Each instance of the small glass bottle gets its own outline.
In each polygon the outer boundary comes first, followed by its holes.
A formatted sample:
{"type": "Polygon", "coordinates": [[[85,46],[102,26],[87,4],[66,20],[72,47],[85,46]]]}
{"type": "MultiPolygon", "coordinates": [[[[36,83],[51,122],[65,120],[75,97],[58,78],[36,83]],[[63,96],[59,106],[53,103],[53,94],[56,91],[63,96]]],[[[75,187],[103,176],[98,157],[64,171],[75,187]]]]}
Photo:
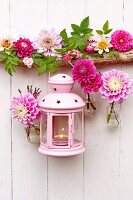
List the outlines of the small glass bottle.
{"type": "Polygon", "coordinates": [[[116,103],[117,102],[112,102],[107,108],[107,118],[106,119],[108,127],[113,128],[118,128],[120,125],[120,104],[116,103]]]}
{"type": "Polygon", "coordinates": [[[27,136],[28,142],[32,143],[33,144],[39,144],[40,140],[40,129],[39,124],[34,124],[33,126],[29,126],[25,128],[25,129],[27,136]]]}
{"type": "Polygon", "coordinates": [[[96,105],[95,97],[95,93],[91,94],[85,94],[84,100],[86,104],[85,109],[84,108],[85,115],[90,116],[94,116],[96,113],[96,108],[95,103],[96,105]]]}

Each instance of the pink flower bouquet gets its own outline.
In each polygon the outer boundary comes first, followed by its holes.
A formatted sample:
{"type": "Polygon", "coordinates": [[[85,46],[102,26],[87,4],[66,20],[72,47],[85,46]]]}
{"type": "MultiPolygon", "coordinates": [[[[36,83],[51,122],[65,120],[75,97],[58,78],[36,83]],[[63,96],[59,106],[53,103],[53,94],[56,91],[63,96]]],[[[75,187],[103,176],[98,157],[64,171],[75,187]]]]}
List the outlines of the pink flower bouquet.
{"type": "Polygon", "coordinates": [[[25,128],[27,135],[28,140],[30,140],[30,130],[33,129],[38,135],[39,133],[39,127],[35,124],[39,124],[40,114],[40,112],[38,104],[37,97],[38,97],[40,93],[40,89],[36,89],[36,87],[33,91],[32,87],[27,86],[27,92],[22,94],[22,93],[19,89],[20,96],[16,97],[13,97],[12,101],[11,102],[10,109],[12,118],[21,123],[25,128]]]}

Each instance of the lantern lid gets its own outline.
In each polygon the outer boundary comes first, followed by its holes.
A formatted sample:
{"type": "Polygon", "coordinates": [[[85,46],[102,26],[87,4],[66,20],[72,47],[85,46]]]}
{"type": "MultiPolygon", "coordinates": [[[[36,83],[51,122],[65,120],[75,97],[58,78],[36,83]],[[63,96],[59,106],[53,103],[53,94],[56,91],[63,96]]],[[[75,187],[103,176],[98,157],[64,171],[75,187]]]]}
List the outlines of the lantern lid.
{"type": "Polygon", "coordinates": [[[39,105],[41,108],[54,110],[57,109],[55,110],[68,109],[66,110],[71,109],[77,109],[82,108],[86,105],[85,104],[81,97],[74,93],[50,93],[46,95],[45,95],[43,99],[39,102],[39,105]]]}
{"type": "Polygon", "coordinates": [[[66,74],[60,73],[62,74],[58,74],[53,76],[49,78],[49,81],[48,81],[51,87],[53,92],[58,93],[67,93],[71,91],[73,87],[74,82],[71,76],[70,76],[66,74]]]}
{"type": "Polygon", "coordinates": [[[56,75],[55,75],[51,77],[50,77],[48,82],[51,84],[73,84],[74,82],[71,76],[70,76],[66,74],[61,73],[56,75]]]}

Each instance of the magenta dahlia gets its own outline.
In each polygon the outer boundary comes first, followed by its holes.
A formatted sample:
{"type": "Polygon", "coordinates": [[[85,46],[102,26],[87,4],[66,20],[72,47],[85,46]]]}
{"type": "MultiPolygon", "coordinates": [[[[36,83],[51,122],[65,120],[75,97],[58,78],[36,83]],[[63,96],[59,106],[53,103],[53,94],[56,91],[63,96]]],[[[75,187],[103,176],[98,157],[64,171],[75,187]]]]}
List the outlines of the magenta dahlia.
{"type": "Polygon", "coordinates": [[[125,52],[130,50],[131,48],[132,50],[133,42],[133,37],[129,32],[122,30],[118,30],[114,32],[111,36],[111,42],[113,49],[114,49],[120,52],[125,52]]]}
{"type": "Polygon", "coordinates": [[[84,90],[84,93],[89,94],[91,94],[93,92],[98,92],[99,88],[101,87],[103,82],[100,74],[97,72],[94,77],[93,75],[92,77],[90,76],[89,80],[86,82],[82,82],[81,84],[81,88],[85,89],[84,90]]]}
{"type": "Polygon", "coordinates": [[[95,75],[97,71],[95,66],[91,60],[87,59],[82,59],[77,61],[76,61],[72,69],[72,74],[74,81],[79,83],[81,84],[82,82],[87,83],[89,81],[90,77],[95,77],[95,75]]]}
{"type": "Polygon", "coordinates": [[[33,125],[36,119],[39,119],[40,115],[40,112],[37,100],[36,99],[30,92],[26,93],[25,94],[20,96],[21,97],[13,97],[13,101],[12,99],[10,109],[12,117],[23,124],[24,125],[26,126],[33,125]]]}
{"type": "Polygon", "coordinates": [[[113,69],[111,71],[105,72],[104,72],[102,76],[103,84],[100,89],[101,96],[108,99],[109,103],[115,102],[122,103],[132,92],[132,87],[133,81],[130,79],[129,78],[128,74],[124,73],[124,72],[113,69]]]}
{"type": "Polygon", "coordinates": [[[17,50],[17,53],[18,57],[23,58],[24,57],[28,57],[32,55],[34,51],[34,49],[32,45],[32,43],[29,39],[20,37],[19,40],[18,40],[14,42],[13,43],[13,48],[16,52],[17,50]]]}

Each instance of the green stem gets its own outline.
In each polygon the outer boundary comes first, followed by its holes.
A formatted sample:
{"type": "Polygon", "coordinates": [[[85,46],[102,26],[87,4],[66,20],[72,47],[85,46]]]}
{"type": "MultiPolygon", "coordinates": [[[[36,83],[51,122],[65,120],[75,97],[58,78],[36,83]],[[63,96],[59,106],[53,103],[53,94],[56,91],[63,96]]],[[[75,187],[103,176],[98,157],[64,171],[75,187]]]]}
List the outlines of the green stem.
{"type": "Polygon", "coordinates": [[[94,109],[92,110],[96,110],[96,108],[93,104],[90,98],[90,94],[87,95],[87,100],[88,100],[86,104],[87,104],[87,108],[89,111],[90,107],[90,106],[94,109]]]}

